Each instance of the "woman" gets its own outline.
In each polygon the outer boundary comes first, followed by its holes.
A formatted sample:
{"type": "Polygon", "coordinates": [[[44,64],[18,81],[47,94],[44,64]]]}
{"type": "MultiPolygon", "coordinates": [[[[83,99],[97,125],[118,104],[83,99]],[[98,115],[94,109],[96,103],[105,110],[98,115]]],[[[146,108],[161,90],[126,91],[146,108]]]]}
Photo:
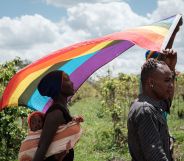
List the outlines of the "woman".
{"type": "Polygon", "coordinates": [[[61,71],[53,71],[46,75],[40,82],[38,86],[38,90],[41,95],[50,97],[53,99],[53,103],[48,110],[45,115],[45,118],[43,128],[38,146],[37,150],[33,159],[33,161],[57,161],[61,160],[66,161],[73,161],[74,157],[74,151],[75,150],[71,149],[67,152],[62,153],[45,158],[45,156],[50,145],[57,130],[60,125],[66,124],[71,121],[74,120],[78,122],[83,122],[83,118],[80,116],[73,118],[71,116],[67,107],[67,101],[68,97],[74,95],[74,91],[73,84],[70,79],[68,75],[65,72],[61,71]]]}

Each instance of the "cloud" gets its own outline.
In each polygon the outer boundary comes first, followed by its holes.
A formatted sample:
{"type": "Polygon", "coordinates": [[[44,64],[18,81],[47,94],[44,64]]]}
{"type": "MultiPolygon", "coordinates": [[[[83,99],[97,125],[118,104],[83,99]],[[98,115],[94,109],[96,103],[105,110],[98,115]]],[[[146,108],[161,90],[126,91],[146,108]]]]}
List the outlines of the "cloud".
{"type": "MultiPolygon", "coordinates": [[[[6,17],[0,19],[0,39],[2,40],[0,43],[0,53],[4,55],[5,53],[8,60],[14,56],[19,56],[24,59],[26,58],[34,61],[35,60],[53,51],[77,42],[97,37],[117,31],[124,29],[128,26],[133,26],[142,24],[146,22],[146,18],[136,15],[126,3],[113,2],[104,4],[99,3],[93,4],[79,4],[76,6],[71,7],[67,9],[67,17],[63,17],[61,21],[56,23],[49,20],[38,14],[34,15],[27,15],[19,17],[13,19],[6,17]],[[128,17],[130,21],[126,21],[128,17]],[[136,21],[133,19],[136,18],[136,21]]],[[[5,58],[0,58],[1,63],[5,58]]]]}
{"type": "Polygon", "coordinates": [[[41,16],[36,14],[37,15],[29,16],[27,15],[12,19],[8,17],[3,17],[0,21],[0,55],[2,55],[0,58],[0,62],[2,62],[13,59],[17,56],[21,57],[23,59],[28,59],[32,61],[36,60],[46,55],[51,52],[61,48],[72,43],[76,42],[81,41],[83,37],[86,37],[86,33],[81,30],[79,31],[75,31],[69,26],[65,22],[55,23],[41,16]]]}
{"type": "Polygon", "coordinates": [[[168,17],[172,15],[175,15],[179,13],[184,14],[184,1],[182,0],[158,0],[158,6],[156,10],[152,13],[148,15],[153,21],[168,17]]]}
{"type": "Polygon", "coordinates": [[[56,39],[58,38],[58,27],[49,20],[39,15],[36,15],[32,16],[23,16],[19,18],[11,19],[8,17],[3,17],[0,21],[0,48],[7,49],[27,49],[32,47],[33,45],[41,43],[48,43],[52,42],[56,39]]]}
{"type": "Polygon", "coordinates": [[[92,37],[96,37],[115,32],[123,30],[129,27],[133,27],[142,25],[143,24],[148,24],[149,20],[146,18],[142,16],[140,16],[133,12],[128,4],[124,2],[112,2],[108,3],[104,3],[106,4],[101,3],[91,4],[86,3],[82,3],[67,9],[67,11],[68,17],[67,22],[73,29],[77,30],[82,29],[85,31],[90,33],[92,37]]]}

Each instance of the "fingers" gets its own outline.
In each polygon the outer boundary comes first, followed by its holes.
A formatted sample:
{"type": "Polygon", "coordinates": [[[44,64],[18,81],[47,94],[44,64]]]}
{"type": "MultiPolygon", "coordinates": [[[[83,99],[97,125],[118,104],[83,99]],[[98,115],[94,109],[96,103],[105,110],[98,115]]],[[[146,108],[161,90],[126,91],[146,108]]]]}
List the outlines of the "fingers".
{"type": "Polygon", "coordinates": [[[74,118],[73,116],[73,121],[75,121],[79,123],[82,122],[84,122],[84,120],[83,116],[75,116],[74,118]]]}
{"type": "Polygon", "coordinates": [[[170,55],[176,55],[177,53],[175,50],[167,48],[168,49],[163,49],[161,54],[168,55],[172,54],[170,55]]]}
{"type": "Polygon", "coordinates": [[[79,121],[80,122],[84,122],[84,118],[81,116],[78,117],[79,121]]]}

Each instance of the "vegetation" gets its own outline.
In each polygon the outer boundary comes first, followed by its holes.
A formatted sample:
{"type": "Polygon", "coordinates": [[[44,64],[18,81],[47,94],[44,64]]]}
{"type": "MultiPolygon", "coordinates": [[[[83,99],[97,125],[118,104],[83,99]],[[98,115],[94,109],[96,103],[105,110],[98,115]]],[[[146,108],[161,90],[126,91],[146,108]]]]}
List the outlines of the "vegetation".
{"type": "MultiPolygon", "coordinates": [[[[22,141],[26,134],[27,126],[25,120],[30,110],[27,109],[22,107],[10,107],[12,108],[7,108],[1,112],[0,113],[0,160],[3,161],[11,161],[16,159],[19,149],[21,141],[22,141]]],[[[4,89],[8,82],[16,72],[18,70],[24,66],[24,62],[22,61],[18,58],[15,59],[15,60],[8,62],[4,64],[0,65],[0,94],[2,93],[4,89]]]]}
{"type": "MultiPolygon", "coordinates": [[[[126,126],[127,116],[131,102],[136,98],[139,90],[139,76],[131,75],[120,74],[117,78],[112,78],[110,72],[109,72],[107,77],[101,78],[98,81],[90,80],[83,84],[83,85],[72,99],[70,103],[70,110],[73,115],[80,114],[84,116],[85,122],[81,125],[83,129],[83,135],[76,147],[75,152],[75,161],[111,161],[115,160],[122,161],[129,161],[130,157],[127,145],[127,128],[126,126]]],[[[27,128],[26,117],[31,111],[23,107],[10,107],[0,112],[0,161],[16,161],[20,144],[27,132],[27,128]]],[[[183,126],[184,116],[184,74],[180,74],[177,79],[176,83],[175,98],[174,98],[170,116],[168,116],[168,122],[171,134],[176,138],[175,146],[175,157],[177,161],[184,161],[184,124],[183,126]]],[[[10,62],[0,65],[0,93],[2,93],[8,82],[14,74],[28,62],[21,61],[18,57],[16,59],[10,62]]]]}

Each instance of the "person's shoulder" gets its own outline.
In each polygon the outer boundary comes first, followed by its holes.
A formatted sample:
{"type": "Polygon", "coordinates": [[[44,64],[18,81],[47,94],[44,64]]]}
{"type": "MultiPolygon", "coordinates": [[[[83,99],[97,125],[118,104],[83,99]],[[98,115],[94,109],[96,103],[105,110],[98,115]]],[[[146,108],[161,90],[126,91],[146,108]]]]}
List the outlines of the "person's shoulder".
{"type": "Polygon", "coordinates": [[[148,102],[137,99],[132,103],[131,108],[132,109],[134,109],[135,111],[144,110],[142,111],[147,110],[153,106],[149,103],[148,102]]]}
{"type": "Polygon", "coordinates": [[[46,118],[44,119],[48,119],[52,121],[61,120],[59,119],[63,118],[63,111],[61,110],[61,106],[57,104],[53,104],[55,105],[52,105],[49,109],[46,114],[46,118]]]}
{"type": "Polygon", "coordinates": [[[54,113],[58,113],[56,112],[60,113],[63,113],[62,109],[63,107],[59,104],[55,104],[51,105],[46,113],[47,114],[54,113]]]}
{"type": "Polygon", "coordinates": [[[130,110],[129,115],[133,116],[134,114],[136,118],[137,117],[147,114],[152,114],[154,108],[153,107],[151,104],[145,101],[141,101],[138,99],[136,99],[133,103],[130,110]]]}

